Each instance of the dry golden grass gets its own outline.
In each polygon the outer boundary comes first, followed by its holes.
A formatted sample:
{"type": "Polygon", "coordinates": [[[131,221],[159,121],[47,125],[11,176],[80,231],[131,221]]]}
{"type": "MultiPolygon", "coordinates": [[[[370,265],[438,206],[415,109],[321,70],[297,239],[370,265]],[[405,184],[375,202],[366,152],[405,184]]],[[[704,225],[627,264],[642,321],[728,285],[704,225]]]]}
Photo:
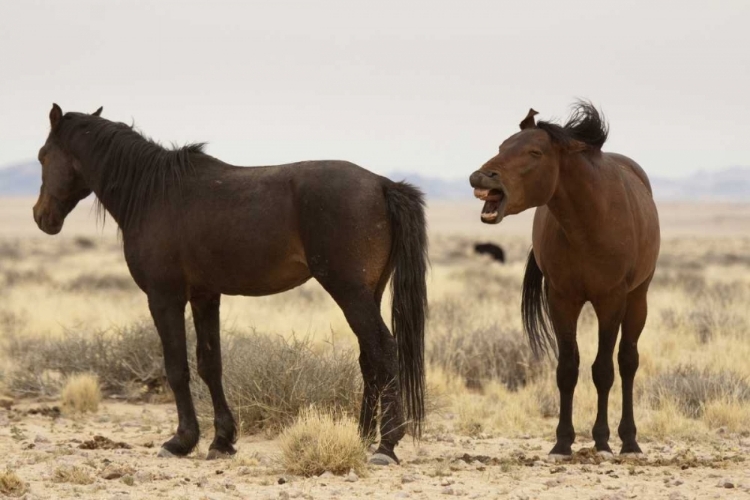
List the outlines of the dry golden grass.
{"type": "Polygon", "coordinates": [[[53,472],[52,481],[58,483],[68,483],[80,485],[85,485],[92,484],[96,479],[87,471],[84,468],[76,466],[58,466],[53,472]]]}
{"type": "Polygon", "coordinates": [[[306,477],[319,475],[327,471],[336,474],[344,474],[351,470],[359,474],[364,471],[367,445],[360,439],[357,423],[347,418],[336,418],[333,414],[311,407],[301,412],[296,421],[282,432],[279,438],[282,455],[282,463],[288,472],[306,477]]]}
{"type": "Polygon", "coordinates": [[[86,373],[81,373],[69,377],[62,390],[61,394],[63,409],[69,413],[76,413],[97,412],[102,398],[98,377],[94,374],[86,373]]]}
{"type": "Polygon", "coordinates": [[[9,471],[0,472],[0,494],[9,497],[22,497],[28,489],[27,485],[15,472],[9,471]]]}

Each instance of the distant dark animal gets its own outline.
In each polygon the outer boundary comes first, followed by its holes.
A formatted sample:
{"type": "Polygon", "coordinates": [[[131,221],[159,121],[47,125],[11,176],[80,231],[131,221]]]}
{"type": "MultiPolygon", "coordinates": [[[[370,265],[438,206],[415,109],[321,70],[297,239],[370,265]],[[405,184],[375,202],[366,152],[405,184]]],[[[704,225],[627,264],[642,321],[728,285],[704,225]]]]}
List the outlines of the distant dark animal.
{"type": "Polygon", "coordinates": [[[608,135],[608,127],[599,112],[589,102],[579,102],[565,126],[544,122],[535,123],[533,109],[520,124],[521,131],[502,142],[497,155],[469,177],[477,197],[485,201],[480,220],[489,224],[499,223],[504,217],[536,206],[533,230],[533,248],[529,255],[523,285],[522,308],[524,326],[534,352],[540,354],[556,341],[559,354],[557,381],[560,393],[560,415],[553,455],[571,455],[575,435],[572,419],[572,402],[579,371],[579,352],[576,337],[577,320],[585,302],[591,302],[598,317],[600,347],[591,371],[598,395],[598,411],[592,433],[597,451],[611,454],[607,418],[609,392],[614,380],[613,353],[621,325],[622,329],[618,358],[623,390],[622,416],[619,431],[623,453],[640,453],[633,413],[633,381],[639,362],[637,343],[647,317],[647,291],[654,273],[660,245],[659,221],[648,178],[640,166],[625,156],[600,151],[608,135]]]}
{"type": "Polygon", "coordinates": [[[92,114],[65,113],[55,104],[50,113],[51,131],[38,156],[42,166],[42,188],[33,212],[39,228],[50,235],[60,233],[66,215],[93,190],[100,207],[116,221],[122,233],[125,258],[135,283],[144,291],[162,343],[168,381],[174,393],[180,422],[176,433],[162,448],[164,455],[186,456],[198,443],[199,429],[189,387],[189,372],[184,317],[186,305],[190,303],[197,337],[197,372],[210,389],[215,415],[215,436],[209,450],[209,458],[235,453],[236,425],[224,395],[219,330],[220,295],[262,296],[287,291],[314,277],[340,306],[359,342],[364,391],[359,422],[362,437],[375,438],[377,403],[381,403],[380,442],[375,459],[380,462],[397,460],[394,449],[409,427],[418,438],[424,414],[424,377],[423,354],[426,307],[427,243],[423,196],[419,190],[404,182],[393,182],[345,161],[311,161],[286,165],[246,168],[231,166],[204,153],[202,144],[169,150],[141,136],[129,126],[100,118],[101,108],[92,114]],[[380,315],[381,297],[392,275],[392,336],[380,315]]]}
{"type": "Polygon", "coordinates": [[[478,243],[474,245],[474,249],[475,253],[480,254],[485,254],[489,255],[496,261],[503,263],[505,262],[505,255],[503,249],[499,246],[492,243],[478,243]]]}

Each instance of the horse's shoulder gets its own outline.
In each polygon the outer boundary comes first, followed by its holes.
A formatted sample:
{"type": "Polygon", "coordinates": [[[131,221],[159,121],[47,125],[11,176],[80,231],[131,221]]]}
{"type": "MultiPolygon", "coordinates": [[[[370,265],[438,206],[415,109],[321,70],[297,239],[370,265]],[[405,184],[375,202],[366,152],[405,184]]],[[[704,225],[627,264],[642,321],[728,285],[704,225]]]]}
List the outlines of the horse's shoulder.
{"type": "Polygon", "coordinates": [[[646,173],[640,165],[629,157],[616,153],[605,153],[605,155],[608,159],[619,167],[627,169],[635,175],[643,184],[647,189],[650,194],[653,194],[650,181],[646,173]]]}

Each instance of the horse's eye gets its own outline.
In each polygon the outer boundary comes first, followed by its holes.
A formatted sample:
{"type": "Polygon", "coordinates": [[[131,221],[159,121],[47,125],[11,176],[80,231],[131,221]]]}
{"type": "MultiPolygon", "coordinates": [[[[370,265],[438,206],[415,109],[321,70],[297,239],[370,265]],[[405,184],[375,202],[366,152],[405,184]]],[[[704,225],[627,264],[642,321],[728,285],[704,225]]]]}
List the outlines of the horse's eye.
{"type": "Polygon", "coordinates": [[[540,158],[542,156],[542,152],[539,150],[530,150],[529,153],[532,156],[536,158],[540,158]]]}

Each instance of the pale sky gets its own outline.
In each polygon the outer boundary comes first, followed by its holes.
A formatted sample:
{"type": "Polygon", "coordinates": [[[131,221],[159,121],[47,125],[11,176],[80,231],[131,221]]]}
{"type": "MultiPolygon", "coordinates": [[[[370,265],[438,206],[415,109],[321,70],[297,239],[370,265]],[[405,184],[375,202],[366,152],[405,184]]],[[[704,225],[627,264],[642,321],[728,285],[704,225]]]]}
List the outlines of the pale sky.
{"type": "Polygon", "coordinates": [[[48,110],[55,101],[65,110],[92,112],[102,104],[105,118],[135,123],[140,130],[165,144],[209,141],[208,153],[237,165],[262,165],[309,159],[347,159],[376,172],[409,171],[444,177],[465,177],[495,153],[501,140],[514,132],[530,106],[547,118],[564,118],[574,97],[586,97],[603,108],[611,124],[610,142],[604,148],[631,156],[652,175],[679,176],[700,169],[717,169],[733,165],[750,165],[750,0],[682,1],[399,1],[316,0],[312,1],[68,1],[0,0],[0,165],[34,158],[48,133],[48,110]]]}

